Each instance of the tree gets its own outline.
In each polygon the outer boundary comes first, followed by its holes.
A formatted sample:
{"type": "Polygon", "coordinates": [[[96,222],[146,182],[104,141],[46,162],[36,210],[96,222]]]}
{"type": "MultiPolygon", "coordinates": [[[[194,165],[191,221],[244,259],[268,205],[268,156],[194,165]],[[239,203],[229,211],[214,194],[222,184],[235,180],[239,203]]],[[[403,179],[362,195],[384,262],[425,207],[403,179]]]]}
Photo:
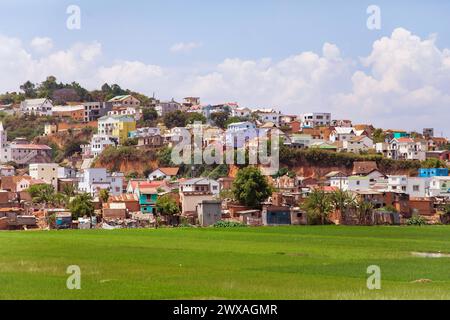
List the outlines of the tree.
{"type": "Polygon", "coordinates": [[[372,203],[371,202],[365,201],[361,199],[357,201],[356,207],[359,218],[359,223],[362,225],[368,225],[372,223],[372,214],[374,207],[372,203]]]}
{"type": "Polygon", "coordinates": [[[110,195],[108,190],[106,189],[101,189],[99,193],[99,197],[102,202],[103,203],[107,203],[109,199],[110,195]]]}
{"type": "Polygon", "coordinates": [[[67,144],[64,151],[64,156],[66,157],[70,157],[77,153],[81,153],[82,151],[81,145],[90,144],[86,141],[82,141],[77,140],[73,141],[72,141],[67,144]]]}
{"type": "Polygon", "coordinates": [[[303,207],[312,219],[318,219],[323,226],[326,222],[328,217],[333,207],[331,197],[330,195],[326,193],[321,189],[314,189],[305,201],[303,207]]]}
{"type": "Polygon", "coordinates": [[[63,193],[55,193],[53,199],[52,204],[59,207],[66,207],[69,203],[70,198],[68,197],[63,193]]]}
{"type": "Polygon", "coordinates": [[[255,208],[260,207],[261,203],[271,196],[273,190],[271,186],[270,186],[266,177],[262,175],[259,169],[255,167],[246,167],[238,171],[235,181],[234,180],[232,191],[234,195],[234,198],[242,204],[249,207],[255,208]]]}
{"type": "Polygon", "coordinates": [[[229,118],[229,113],[225,112],[219,112],[211,114],[211,119],[217,127],[221,128],[222,129],[226,129],[227,122],[229,118]]]}
{"type": "Polygon", "coordinates": [[[176,201],[169,195],[163,195],[163,196],[157,198],[156,204],[157,212],[162,215],[168,216],[172,216],[177,214],[180,213],[180,209],[176,201]]]}
{"type": "Polygon", "coordinates": [[[374,130],[372,138],[374,143],[380,143],[385,142],[386,136],[383,130],[381,129],[377,129],[375,130],[374,130]]]}
{"type": "Polygon", "coordinates": [[[348,210],[354,207],[355,205],[355,200],[351,193],[338,189],[331,194],[331,199],[332,205],[335,210],[340,212],[341,216],[344,218],[346,215],[348,210]]]}
{"type": "Polygon", "coordinates": [[[205,124],[207,120],[204,115],[201,114],[196,112],[192,112],[194,113],[189,113],[186,120],[186,125],[189,124],[193,124],[196,122],[200,122],[203,124],[205,124]]]}
{"type": "Polygon", "coordinates": [[[247,118],[237,117],[231,117],[227,119],[224,125],[225,130],[230,124],[237,123],[245,121],[249,121],[248,120],[247,118]]]}
{"type": "Polygon", "coordinates": [[[109,83],[106,83],[102,85],[101,90],[104,94],[108,94],[111,93],[112,89],[111,88],[108,84],[109,83]]]}
{"type": "Polygon", "coordinates": [[[143,114],[143,120],[146,121],[153,121],[157,119],[158,118],[158,114],[156,110],[153,108],[145,108],[142,110],[143,114]]]}
{"type": "Polygon", "coordinates": [[[187,115],[179,110],[172,112],[165,115],[163,119],[164,124],[167,128],[171,129],[175,127],[185,127],[187,120],[187,115]]]}
{"type": "Polygon", "coordinates": [[[75,219],[87,216],[92,218],[92,215],[93,217],[95,211],[93,203],[93,199],[91,195],[90,195],[86,193],[85,194],[81,194],[76,196],[70,203],[69,208],[71,212],[74,219],[75,219]]]}
{"type": "Polygon", "coordinates": [[[28,81],[21,85],[20,88],[24,93],[26,98],[34,98],[37,96],[35,84],[29,81],[28,81]]]}
{"type": "Polygon", "coordinates": [[[133,146],[137,146],[138,144],[138,138],[129,138],[125,140],[122,144],[124,146],[129,146],[127,147],[133,146]]]}
{"type": "Polygon", "coordinates": [[[75,187],[73,185],[69,184],[65,184],[62,189],[62,194],[70,198],[71,197],[75,196],[76,192],[75,191],[75,187]]]}
{"type": "Polygon", "coordinates": [[[426,160],[421,163],[422,168],[447,168],[447,164],[445,162],[438,159],[431,158],[426,160]]]}
{"type": "Polygon", "coordinates": [[[41,184],[37,185],[33,185],[27,190],[29,193],[31,197],[33,202],[37,204],[51,204],[54,202],[55,198],[55,191],[53,186],[52,185],[44,184],[41,184]]]}
{"type": "Polygon", "coordinates": [[[161,167],[171,167],[174,165],[172,161],[172,149],[168,147],[163,147],[162,149],[158,151],[157,156],[158,165],[161,167]]]}
{"type": "Polygon", "coordinates": [[[58,84],[56,80],[57,80],[56,77],[52,76],[48,76],[47,79],[40,84],[37,89],[39,98],[50,98],[53,96],[53,92],[58,89],[60,89],[64,87],[62,84],[58,84]]]}

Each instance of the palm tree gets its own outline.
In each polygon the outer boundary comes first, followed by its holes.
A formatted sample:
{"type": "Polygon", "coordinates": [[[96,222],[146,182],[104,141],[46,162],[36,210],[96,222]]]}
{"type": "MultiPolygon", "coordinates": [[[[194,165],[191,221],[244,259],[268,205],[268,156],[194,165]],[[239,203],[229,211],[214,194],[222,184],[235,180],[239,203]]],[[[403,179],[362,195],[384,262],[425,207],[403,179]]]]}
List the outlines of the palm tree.
{"type": "Polygon", "coordinates": [[[327,219],[327,218],[333,207],[330,195],[326,193],[320,189],[316,189],[311,192],[309,196],[306,200],[303,206],[310,216],[320,219],[322,225],[324,225],[327,219]]]}
{"type": "Polygon", "coordinates": [[[33,203],[38,204],[42,204],[44,205],[53,203],[55,199],[55,192],[53,186],[44,184],[42,185],[35,185],[31,186],[28,190],[32,198],[33,203]]]}
{"type": "Polygon", "coordinates": [[[75,187],[73,185],[67,184],[63,186],[62,193],[68,197],[72,197],[75,196],[75,187]]]}
{"type": "Polygon", "coordinates": [[[110,197],[109,191],[106,189],[101,189],[99,193],[99,197],[102,203],[107,203],[110,197]]]}
{"type": "Polygon", "coordinates": [[[334,210],[339,211],[344,221],[347,214],[348,210],[355,207],[355,199],[353,195],[349,192],[338,189],[331,194],[331,199],[334,210]]]}
{"type": "Polygon", "coordinates": [[[364,200],[363,199],[359,199],[356,204],[356,208],[359,216],[359,223],[362,225],[367,225],[371,223],[372,221],[371,216],[372,218],[372,214],[374,207],[372,203],[364,200]]]}
{"type": "Polygon", "coordinates": [[[92,217],[95,213],[95,209],[93,203],[93,199],[91,195],[86,193],[78,195],[70,202],[69,208],[74,218],[78,218],[86,216],[91,218],[91,222],[92,221],[92,217]]]}

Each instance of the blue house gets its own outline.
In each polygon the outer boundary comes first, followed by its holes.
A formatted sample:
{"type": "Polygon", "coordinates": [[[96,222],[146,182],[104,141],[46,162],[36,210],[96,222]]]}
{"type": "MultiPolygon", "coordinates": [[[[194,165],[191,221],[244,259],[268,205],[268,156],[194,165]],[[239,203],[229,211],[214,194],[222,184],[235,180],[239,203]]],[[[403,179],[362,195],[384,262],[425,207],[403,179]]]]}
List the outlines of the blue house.
{"type": "Polygon", "coordinates": [[[407,132],[397,131],[398,132],[393,132],[393,137],[394,139],[407,138],[409,137],[409,134],[407,132]]]}
{"type": "Polygon", "coordinates": [[[449,174],[449,169],[447,168],[421,168],[423,169],[419,169],[419,177],[425,178],[441,176],[448,176],[449,174]]]}
{"type": "Polygon", "coordinates": [[[139,187],[136,191],[137,194],[139,199],[139,203],[141,210],[142,213],[147,214],[155,214],[156,212],[156,202],[158,198],[158,193],[156,189],[152,188],[141,188],[139,187]]]}

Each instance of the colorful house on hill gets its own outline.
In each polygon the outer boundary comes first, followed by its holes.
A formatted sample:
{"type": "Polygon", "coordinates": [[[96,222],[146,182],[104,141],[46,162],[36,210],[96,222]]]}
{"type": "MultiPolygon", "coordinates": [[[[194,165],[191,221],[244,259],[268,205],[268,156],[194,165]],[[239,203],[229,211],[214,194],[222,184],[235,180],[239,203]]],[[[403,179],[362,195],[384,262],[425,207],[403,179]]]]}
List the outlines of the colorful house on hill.
{"type": "Polygon", "coordinates": [[[423,169],[419,169],[419,177],[426,178],[431,177],[444,176],[448,176],[449,174],[449,169],[447,168],[421,168],[423,169]]]}
{"type": "Polygon", "coordinates": [[[141,212],[145,214],[155,214],[156,212],[156,202],[158,198],[158,193],[157,189],[153,188],[143,187],[138,187],[137,189],[137,193],[141,212]]]}
{"type": "Polygon", "coordinates": [[[134,118],[129,116],[123,116],[119,115],[113,116],[109,115],[103,117],[98,120],[98,134],[111,136],[119,139],[119,142],[122,143],[128,138],[130,132],[136,131],[136,122],[134,118]]]}
{"type": "Polygon", "coordinates": [[[395,131],[397,132],[393,132],[393,138],[396,139],[405,138],[409,138],[409,134],[407,132],[401,131],[395,131]]]}

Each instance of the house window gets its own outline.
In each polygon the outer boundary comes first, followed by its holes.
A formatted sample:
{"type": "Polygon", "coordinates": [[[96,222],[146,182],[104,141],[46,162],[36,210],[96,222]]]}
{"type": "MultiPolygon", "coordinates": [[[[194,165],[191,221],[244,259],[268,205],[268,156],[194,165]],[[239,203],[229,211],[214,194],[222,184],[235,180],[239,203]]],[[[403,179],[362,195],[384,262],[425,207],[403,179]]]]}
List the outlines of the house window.
{"type": "Polygon", "coordinates": [[[413,188],[414,193],[415,192],[419,192],[420,190],[420,186],[418,185],[414,185],[413,188]]]}

